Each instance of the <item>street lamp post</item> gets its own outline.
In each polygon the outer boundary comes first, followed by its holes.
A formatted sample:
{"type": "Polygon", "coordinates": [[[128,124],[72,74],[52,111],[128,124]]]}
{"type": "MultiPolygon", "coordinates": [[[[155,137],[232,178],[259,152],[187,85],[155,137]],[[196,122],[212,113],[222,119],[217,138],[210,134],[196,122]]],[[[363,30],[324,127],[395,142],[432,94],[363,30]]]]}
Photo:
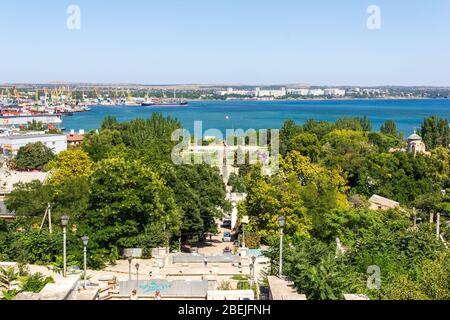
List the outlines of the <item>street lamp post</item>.
{"type": "Polygon", "coordinates": [[[87,271],[87,246],[89,239],[89,237],[87,236],[83,236],[82,239],[83,244],[84,262],[84,288],[86,291],[86,287],[87,271]]]}
{"type": "Polygon", "coordinates": [[[65,215],[61,217],[61,224],[63,228],[63,277],[65,277],[67,276],[67,272],[66,245],[66,229],[69,219],[70,218],[66,215],[65,215]]]}
{"type": "Polygon", "coordinates": [[[130,254],[127,258],[129,265],[129,279],[131,282],[132,278],[131,271],[132,257],[130,254]]]}
{"type": "Polygon", "coordinates": [[[256,256],[252,256],[251,273],[251,280],[252,284],[255,284],[256,280],[255,282],[255,268],[256,256]]]}
{"type": "Polygon", "coordinates": [[[139,263],[136,263],[135,265],[136,271],[136,275],[137,285],[139,285],[139,267],[140,267],[139,263]]]}
{"type": "Polygon", "coordinates": [[[167,239],[168,240],[166,231],[167,227],[166,223],[163,224],[164,238],[165,248],[166,252],[169,252],[169,247],[168,243],[167,239]]]}
{"type": "Polygon", "coordinates": [[[285,224],[286,220],[284,216],[280,216],[277,220],[278,223],[280,227],[280,245],[279,264],[279,276],[281,279],[282,275],[282,263],[283,245],[283,231],[285,224]]]}
{"type": "Polygon", "coordinates": [[[242,226],[243,231],[242,244],[242,248],[245,248],[245,223],[243,223],[242,226]]]}

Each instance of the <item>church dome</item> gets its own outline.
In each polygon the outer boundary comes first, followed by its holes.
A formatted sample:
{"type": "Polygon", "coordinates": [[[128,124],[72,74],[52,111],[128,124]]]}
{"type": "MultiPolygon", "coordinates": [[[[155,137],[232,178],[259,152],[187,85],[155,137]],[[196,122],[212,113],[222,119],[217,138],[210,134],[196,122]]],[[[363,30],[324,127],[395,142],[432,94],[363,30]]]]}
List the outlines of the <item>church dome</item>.
{"type": "Polygon", "coordinates": [[[423,139],[419,136],[419,135],[414,132],[414,133],[410,135],[407,139],[408,141],[421,140],[423,139]]]}

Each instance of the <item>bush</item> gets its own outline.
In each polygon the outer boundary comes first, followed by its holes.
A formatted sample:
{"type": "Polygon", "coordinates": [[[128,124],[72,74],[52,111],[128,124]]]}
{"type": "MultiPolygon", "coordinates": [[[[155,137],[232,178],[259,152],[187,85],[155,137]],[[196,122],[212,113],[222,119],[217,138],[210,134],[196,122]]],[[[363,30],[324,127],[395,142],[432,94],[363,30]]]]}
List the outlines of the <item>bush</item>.
{"type": "Polygon", "coordinates": [[[222,281],[217,288],[217,290],[232,290],[231,282],[229,281],[222,281]]]}
{"type": "Polygon", "coordinates": [[[36,273],[29,276],[23,278],[21,282],[21,291],[28,292],[38,293],[49,283],[54,283],[54,279],[51,277],[44,277],[44,275],[40,273],[36,273]]]}
{"type": "Polygon", "coordinates": [[[250,283],[247,281],[239,281],[237,284],[237,290],[247,290],[252,289],[250,283]]]}
{"type": "Polygon", "coordinates": [[[2,291],[3,296],[3,300],[13,300],[19,292],[18,290],[14,289],[10,290],[6,290],[2,291]]]}

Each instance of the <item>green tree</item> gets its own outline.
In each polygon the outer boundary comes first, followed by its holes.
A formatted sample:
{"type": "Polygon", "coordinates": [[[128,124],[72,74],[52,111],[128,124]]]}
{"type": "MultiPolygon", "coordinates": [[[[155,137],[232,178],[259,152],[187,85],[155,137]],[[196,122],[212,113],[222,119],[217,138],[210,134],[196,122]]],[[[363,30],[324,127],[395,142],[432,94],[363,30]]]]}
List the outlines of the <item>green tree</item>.
{"type": "Polygon", "coordinates": [[[223,182],[218,170],[207,165],[182,165],[180,166],[167,166],[162,171],[162,176],[174,193],[175,199],[179,208],[182,210],[182,217],[181,234],[187,239],[191,238],[206,232],[217,232],[216,219],[222,216],[222,211],[228,211],[231,205],[225,199],[225,190],[223,182]]]}
{"type": "Polygon", "coordinates": [[[92,162],[86,152],[80,149],[73,149],[62,152],[56,156],[56,158],[48,163],[48,168],[53,170],[50,180],[50,183],[59,184],[63,183],[67,179],[78,177],[89,176],[92,171],[92,162]]]}
{"type": "Polygon", "coordinates": [[[8,209],[15,212],[18,217],[42,217],[48,204],[53,200],[53,190],[51,186],[45,185],[41,182],[37,180],[28,183],[20,183],[16,184],[14,190],[6,196],[5,203],[8,209]]]}
{"type": "Polygon", "coordinates": [[[396,122],[392,120],[387,120],[381,125],[380,130],[380,132],[386,135],[396,136],[400,136],[402,134],[398,132],[396,122]]]}
{"type": "Polygon", "coordinates": [[[106,157],[107,153],[115,146],[122,144],[122,138],[120,132],[117,130],[104,129],[99,133],[92,131],[85,135],[82,146],[84,151],[88,153],[90,157],[93,161],[98,161],[106,157]]]}
{"type": "Polygon", "coordinates": [[[181,225],[181,211],[176,203],[173,191],[165,185],[165,181],[156,173],[144,163],[138,160],[128,161],[122,158],[103,159],[98,165],[91,176],[90,209],[82,216],[80,228],[84,233],[89,234],[94,248],[100,248],[105,256],[114,255],[122,248],[137,247],[150,248],[166,244],[165,240],[178,233],[181,225]]]}
{"type": "Polygon", "coordinates": [[[20,148],[16,156],[13,160],[13,166],[18,169],[25,170],[42,170],[47,163],[54,158],[53,151],[41,142],[36,143],[28,144],[25,146],[20,148]]]}
{"type": "Polygon", "coordinates": [[[439,118],[435,116],[431,116],[431,117],[424,119],[419,133],[428,149],[433,149],[440,146],[443,147],[448,148],[450,141],[450,129],[448,120],[444,118],[439,118]]]}
{"type": "Polygon", "coordinates": [[[291,139],[288,143],[287,152],[290,152],[294,150],[299,151],[302,155],[307,156],[313,161],[316,162],[320,153],[320,144],[318,139],[315,134],[306,132],[302,132],[297,135],[291,139]]]}
{"type": "Polygon", "coordinates": [[[300,133],[301,127],[296,124],[293,120],[289,119],[290,120],[285,121],[282,126],[280,130],[279,136],[280,142],[280,154],[284,155],[284,154],[288,152],[288,147],[289,141],[293,138],[299,133],[300,133]]]}

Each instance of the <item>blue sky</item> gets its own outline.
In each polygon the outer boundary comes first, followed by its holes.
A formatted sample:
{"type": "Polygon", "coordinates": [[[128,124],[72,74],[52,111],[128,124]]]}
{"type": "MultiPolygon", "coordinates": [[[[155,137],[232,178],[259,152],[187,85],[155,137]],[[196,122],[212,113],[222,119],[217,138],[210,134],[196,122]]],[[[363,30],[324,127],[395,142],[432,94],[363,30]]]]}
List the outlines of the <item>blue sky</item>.
{"type": "Polygon", "coordinates": [[[152,84],[179,83],[217,83],[256,84],[304,83],[316,85],[437,85],[450,86],[450,1],[446,0],[340,0],[141,0],[43,0],[39,1],[19,0],[0,0],[0,28],[1,32],[0,61],[0,82],[28,82],[71,81],[116,83],[123,82],[152,84]],[[81,30],[69,31],[66,26],[67,6],[77,4],[81,10],[81,30]],[[380,6],[382,22],[381,30],[367,30],[366,23],[368,16],[365,9],[372,4],[380,6]]]}

